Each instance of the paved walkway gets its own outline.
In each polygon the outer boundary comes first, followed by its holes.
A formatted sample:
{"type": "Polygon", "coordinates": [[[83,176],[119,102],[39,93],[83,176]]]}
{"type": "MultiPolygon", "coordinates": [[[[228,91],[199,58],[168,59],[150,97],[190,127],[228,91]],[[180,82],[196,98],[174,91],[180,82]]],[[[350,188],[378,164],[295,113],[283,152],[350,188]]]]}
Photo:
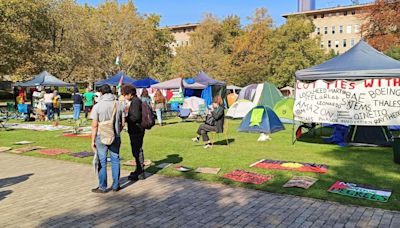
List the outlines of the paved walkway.
{"type": "MultiPolygon", "coordinates": [[[[213,184],[178,178],[171,178],[154,175],[145,180],[134,183],[117,193],[111,192],[99,195],[91,193],[90,189],[96,185],[92,166],[61,161],[0,153],[0,227],[88,227],[92,226],[107,227],[115,226],[120,227],[230,227],[379,227],[400,227],[400,213],[378,209],[353,206],[345,206],[335,203],[291,196],[287,196],[240,188],[234,188],[218,184],[213,184]]],[[[126,175],[125,171],[122,176],[126,175]]]]}

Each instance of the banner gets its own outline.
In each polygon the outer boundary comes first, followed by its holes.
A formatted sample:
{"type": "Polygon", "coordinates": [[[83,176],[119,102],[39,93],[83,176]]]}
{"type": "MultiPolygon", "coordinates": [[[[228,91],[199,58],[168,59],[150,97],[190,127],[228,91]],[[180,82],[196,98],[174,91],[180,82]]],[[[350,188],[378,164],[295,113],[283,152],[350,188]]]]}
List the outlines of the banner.
{"type": "Polygon", "coordinates": [[[263,159],[261,160],[256,162],[250,165],[250,167],[255,167],[263,169],[272,169],[285,170],[289,170],[303,172],[325,173],[329,172],[328,171],[328,166],[321,164],[316,164],[300,162],[289,161],[275,160],[269,160],[263,159]]]}
{"type": "Polygon", "coordinates": [[[329,188],[328,192],[349,196],[353,197],[366,199],[374,201],[384,202],[388,201],[391,195],[391,190],[381,189],[376,188],[368,186],[338,181],[336,183],[329,188]]]}
{"type": "Polygon", "coordinates": [[[295,120],[308,123],[324,123],[354,125],[374,125],[379,126],[400,125],[400,78],[387,78],[385,79],[367,79],[356,81],[339,80],[331,81],[318,80],[311,83],[306,83],[299,81],[296,82],[296,90],[294,107],[294,112],[295,120]]]}

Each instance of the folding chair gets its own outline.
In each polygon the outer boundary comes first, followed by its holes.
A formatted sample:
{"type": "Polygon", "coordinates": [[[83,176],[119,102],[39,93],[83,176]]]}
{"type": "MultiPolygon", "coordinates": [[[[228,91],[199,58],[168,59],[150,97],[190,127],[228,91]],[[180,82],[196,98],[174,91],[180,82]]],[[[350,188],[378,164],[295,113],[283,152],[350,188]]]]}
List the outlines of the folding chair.
{"type": "Polygon", "coordinates": [[[222,134],[223,134],[226,142],[226,144],[229,148],[229,143],[228,134],[229,126],[228,121],[226,118],[224,121],[224,129],[222,133],[213,132],[210,132],[210,138],[213,145],[215,140],[212,139],[218,138],[217,139],[218,142],[219,140],[219,136],[222,134]]]}
{"type": "Polygon", "coordinates": [[[205,120],[206,114],[207,109],[206,108],[205,104],[201,104],[200,106],[199,104],[199,110],[196,117],[198,118],[196,119],[200,118],[201,120],[205,120]]]}

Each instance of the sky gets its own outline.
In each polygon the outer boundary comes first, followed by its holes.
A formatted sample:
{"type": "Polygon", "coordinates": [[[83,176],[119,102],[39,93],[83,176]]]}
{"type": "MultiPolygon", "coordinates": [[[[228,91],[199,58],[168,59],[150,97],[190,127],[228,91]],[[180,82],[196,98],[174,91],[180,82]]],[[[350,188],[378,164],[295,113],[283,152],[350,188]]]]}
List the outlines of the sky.
{"type": "MultiPolygon", "coordinates": [[[[241,19],[241,23],[244,25],[249,22],[246,18],[252,15],[256,8],[266,7],[269,13],[272,17],[276,25],[284,24],[285,20],[281,15],[285,13],[296,12],[297,10],[297,0],[134,0],[134,3],[140,14],[153,13],[161,15],[161,26],[165,26],[178,25],[188,23],[199,23],[205,13],[211,13],[222,19],[223,18],[230,15],[238,15],[241,19]]],[[[351,0],[316,0],[316,9],[320,8],[333,7],[339,5],[350,5],[352,4],[351,0]]],[[[93,6],[101,4],[105,0],[77,0],[77,2],[82,4],[86,3],[93,6]]],[[[359,0],[360,3],[370,2],[372,0],[359,0]]],[[[128,0],[118,0],[119,3],[123,3],[128,0]]]]}

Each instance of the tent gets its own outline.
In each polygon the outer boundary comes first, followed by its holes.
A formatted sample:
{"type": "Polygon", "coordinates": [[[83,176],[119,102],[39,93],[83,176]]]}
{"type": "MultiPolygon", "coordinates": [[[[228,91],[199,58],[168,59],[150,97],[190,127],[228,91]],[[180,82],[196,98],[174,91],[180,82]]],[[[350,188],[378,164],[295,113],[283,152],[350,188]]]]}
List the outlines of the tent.
{"type": "Polygon", "coordinates": [[[225,88],[228,90],[232,90],[234,93],[238,93],[236,92],[239,91],[243,88],[241,87],[240,87],[233,85],[229,85],[225,88]]]}
{"type": "Polygon", "coordinates": [[[376,50],[363,41],[361,41],[352,48],[346,52],[321,64],[312,67],[307,69],[296,71],[296,80],[307,80],[330,79],[358,79],[375,78],[400,77],[400,62],[391,58],[376,50]]]}
{"type": "Polygon", "coordinates": [[[136,80],[130,77],[124,73],[120,71],[117,73],[113,76],[107,79],[98,81],[95,84],[96,87],[101,86],[106,84],[112,86],[116,86],[118,85],[122,75],[123,79],[122,84],[129,84],[133,85],[136,80]]]}
{"type": "Polygon", "coordinates": [[[279,102],[283,97],[281,93],[273,84],[266,82],[263,85],[262,93],[258,102],[256,103],[259,105],[267,106],[273,109],[277,102],[279,102]]]}
{"type": "Polygon", "coordinates": [[[281,100],[276,103],[273,109],[282,122],[287,123],[293,123],[293,111],[294,99],[292,98],[286,98],[281,100]]]}
{"type": "Polygon", "coordinates": [[[374,146],[391,146],[391,140],[392,136],[390,132],[386,126],[351,126],[349,131],[347,135],[347,142],[349,145],[374,146]]]}
{"type": "Polygon", "coordinates": [[[238,130],[239,132],[262,133],[268,134],[280,131],[285,129],[282,123],[279,119],[279,117],[275,114],[273,110],[268,107],[264,106],[257,106],[251,110],[245,117],[242,121],[238,130]]]}
{"type": "Polygon", "coordinates": [[[166,81],[151,85],[150,87],[152,88],[159,89],[178,89],[182,88],[182,78],[177,78],[173,79],[166,81]]]}
{"type": "Polygon", "coordinates": [[[194,97],[185,98],[182,107],[182,109],[188,109],[193,113],[198,113],[201,105],[205,105],[205,101],[201,98],[193,96],[194,97]]]}
{"type": "Polygon", "coordinates": [[[205,72],[202,71],[196,75],[193,79],[196,83],[202,84],[206,86],[214,86],[212,85],[225,86],[226,84],[226,83],[222,81],[218,81],[212,78],[205,73],[205,72]]]}
{"type": "Polygon", "coordinates": [[[52,75],[46,71],[43,71],[32,79],[32,80],[25,82],[21,83],[17,83],[13,86],[27,87],[42,86],[60,86],[58,87],[67,86],[74,86],[74,84],[66,83],[52,75]]]}
{"type": "Polygon", "coordinates": [[[158,82],[158,81],[149,77],[146,77],[146,78],[139,80],[133,82],[133,85],[137,88],[150,88],[151,85],[159,83],[158,82]]]}
{"type": "Polygon", "coordinates": [[[232,118],[235,119],[240,119],[245,117],[247,113],[248,113],[257,105],[254,105],[254,103],[248,100],[240,100],[236,102],[227,110],[226,117],[232,118]]]}
{"type": "Polygon", "coordinates": [[[242,100],[243,99],[253,101],[253,100],[257,86],[257,84],[252,84],[242,88],[242,89],[239,94],[238,99],[238,100],[242,100]]]}

